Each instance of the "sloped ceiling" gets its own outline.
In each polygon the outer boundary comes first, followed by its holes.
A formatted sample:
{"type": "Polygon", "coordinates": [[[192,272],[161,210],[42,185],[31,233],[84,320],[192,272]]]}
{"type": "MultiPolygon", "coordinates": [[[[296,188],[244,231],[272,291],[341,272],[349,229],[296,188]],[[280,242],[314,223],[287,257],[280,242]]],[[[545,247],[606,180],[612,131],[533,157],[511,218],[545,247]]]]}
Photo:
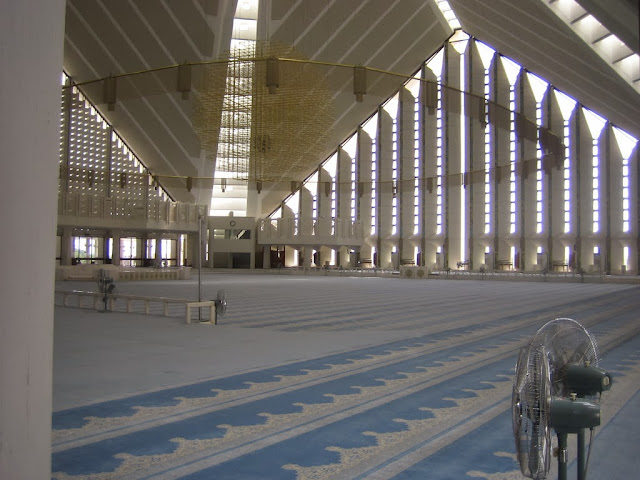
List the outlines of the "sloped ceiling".
{"type": "MultiPolygon", "coordinates": [[[[636,137],[640,139],[640,95],[588,46],[540,0],[448,0],[466,32],[491,46],[497,51],[519,63],[557,88],[636,137]]],[[[616,11],[609,10],[609,18],[616,18],[616,11]]],[[[627,10],[622,8],[618,13],[623,16],[627,10]]]]}
{"type": "MultiPolygon", "coordinates": [[[[216,58],[228,49],[236,1],[214,0],[67,0],[64,69],[78,83],[115,75],[216,58]]],[[[259,37],[293,46],[307,58],[316,61],[365,66],[406,75],[412,75],[422,62],[438,49],[451,33],[433,0],[262,0],[263,17],[258,27],[259,37]]],[[[635,136],[640,137],[640,95],[622,80],[539,0],[449,0],[465,31],[495,48],[635,136]]],[[[179,93],[170,90],[175,78],[158,73],[142,84],[118,84],[119,99],[115,111],[107,111],[100,88],[87,86],[86,93],[134,151],[155,174],[180,177],[191,176],[211,177],[213,165],[201,155],[200,144],[192,125],[193,98],[182,100],[179,93]]],[[[334,92],[335,119],[331,133],[331,149],[347,138],[387,95],[391,94],[404,82],[401,77],[389,77],[370,87],[376,95],[367,95],[362,103],[354,102],[352,76],[342,78],[334,92]]],[[[209,203],[211,181],[198,182],[191,193],[187,192],[184,180],[167,178],[162,184],[175,200],[209,203]]],[[[266,192],[262,213],[268,213],[282,198],[282,191],[266,192]]],[[[329,150],[318,154],[316,165],[330,154],[329,150]]],[[[616,19],[616,11],[610,11],[610,17],[616,19]]]]}

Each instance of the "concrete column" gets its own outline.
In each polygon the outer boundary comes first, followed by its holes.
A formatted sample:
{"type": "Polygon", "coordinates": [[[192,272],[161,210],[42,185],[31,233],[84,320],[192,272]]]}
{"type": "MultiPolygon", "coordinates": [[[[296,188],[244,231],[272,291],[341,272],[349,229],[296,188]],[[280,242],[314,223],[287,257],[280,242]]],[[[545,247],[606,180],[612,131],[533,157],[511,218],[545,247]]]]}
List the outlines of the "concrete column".
{"type": "MultiPolygon", "coordinates": [[[[565,247],[573,248],[573,241],[568,239],[564,232],[564,176],[563,172],[564,156],[564,151],[547,157],[548,165],[547,171],[550,185],[548,200],[549,224],[550,249],[552,266],[554,261],[561,262],[565,259],[565,247]]],[[[553,132],[560,140],[564,142],[564,119],[555,93],[550,98],[549,126],[553,132]]]]}
{"type": "MultiPolygon", "coordinates": [[[[359,218],[362,223],[363,235],[365,239],[370,239],[371,235],[372,215],[372,139],[363,128],[359,128],[358,133],[358,158],[359,164],[358,168],[359,176],[359,196],[360,214],[359,218]]],[[[363,258],[370,258],[369,255],[363,258]]]]}
{"type": "Polygon", "coordinates": [[[73,250],[73,229],[70,227],[63,227],[62,231],[61,246],[61,254],[60,265],[71,265],[71,261],[73,250]]]}
{"type": "Polygon", "coordinates": [[[112,232],[112,265],[120,265],[120,232],[112,232]]]}
{"type": "Polygon", "coordinates": [[[608,228],[610,239],[609,266],[611,274],[618,274],[623,273],[622,265],[625,265],[626,270],[630,269],[630,264],[633,260],[632,258],[624,259],[624,246],[628,247],[630,251],[635,247],[635,240],[631,241],[631,234],[623,232],[623,160],[624,160],[611,126],[609,126],[609,160],[608,196],[609,214],[608,218],[609,224],[608,228]]]}
{"type": "Polygon", "coordinates": [[[336,188],[337,196],[337,217],[344,220],[350,219],[351,194],[352,192],[350,175],[351,177],[351,166],[352,158],[349,153],[345,150],[345,144],[338,149],[338,157],[337,180],[336,188]]]}
{"type": "MultiPolygon", "coordinates": [[[[423,117],[422,127],[423,163],[423,178],[424,178],[422,199],[423,231],[423,239],[422,260],[424,267],[433,268],[436,264],[437,258],[436,254],[437,248],[443,244],[443,233],[438,228],[437,217],[438,184],[439,180],[444,181],[444,177],[438,174],[437,160],[438,152],[442,152],[442,146],[438,146],[438,133],[437,122],[443,111],[424,103],[425,93],[420,93],[423,97],[422,113],[423,117]]],[[[440,79],[441,71],[437,72],[438,77],[430,68],[424,68],[424,79],[430,83],[423,83],[421,92],[426,91],[428,84],[435,88],[440,79]]],[[[438,96],[442,97],[442,89],[438,90],[438,96]]]]}
{"type": "Polygon", "coordinates": [[[182,244],[181,242],[182,234],[178,234],[176,244],[176,266],[182,266],[182,244]]]}
{"type": "Polygon", "coordinates": [[[192,232],[187,234],[186,249],[186,265],[191,266],[195,268],[198,267],[198,232],[192,232]]]}
{"type": "Polygon", "coordinates": [[[485,233],[485,137],[486,115],[484,101],[484,66],[475,41],[473,41],[469,50],[469,71],[466,75],[467,82],[466,91],[472,93],[465,98],[465,111],[467,115],[467,155],[470,174],[470,178],[468,182],[466,200],[469,207],[467,236],[470,238],[468,255],[471,269],[477,270],[483,266],[488,269],[493,268],[493,265],[486,265],[486,247],[493,251],[493,242],[485,233]]]}
{"type": "Polygon", "coordinates": [[[313,264],[313,248],[310,246],[305,246],[302,251],[301,254],[302,258],[301,259],[302,263],[305,268],[311,267],[313,264]]]}
{"type": "MultiPolygon", "coordinates": [[[[392,222],[393,218],[392,211],[394,199],[394,189],[392,180],[393,168],[393,120],[392,113],[395,117],[396,112],[391,112],[382,107],[379,112],[378,151],[378,168],[379,174],[378,195],[378,262],[376,266],[383,268],[392,268],[392,250],[395,245],[396,236],[393,232],[392,222]]],[[[393,104],[387,105],[392,109],[393,104]]]]}
{"type": "Polygon", "coordinates": [[[415,112],[416,100],[419,94],[419,82],[415,81],[408,86],[412,89],[406,88],[402,89],[400,97],[399,134],[399,174],[398,197],[400,242],[399,243],[399,254],[400,264],[413,264],[417,261],[414,253],[416,247],[420,247],[419,237],[414,234],[415,212],[415,181],[418,173],[415,166],[416,156],[420,151],[415,144],[415,112]]]}
{"type": "Polygon", "coordinates": [[[0,303],[3,310],[0,328],[0,478],[18,480],[51,478],[51,426],[54,263],[56,242],[58,155],[60,136],[59,127],[65,4],[63,0],[24,0],[19,2],[3,2],[0,30],[3,66],[0,72],[0,102],[1,108],[0,143],[3,148],[3,173],[0,177],[0,204],[6,206],[0,212],[0,223],[7,234],[3,236],[0,263],[11,275],[4,275],[0,289],[0,303]]]}
{"type": "MultiPolygon", "coordinates": [[[[542,248],[542,254],[537,256],[537,268],[541,270],[550,269],[552,265],[552,247],[549,234],[551,227],[550,214],[552,189],[551,188],[551,169],[547,167],[551,164],[545,160],[544,152],[542,152],[542,157],[538,163],[542,166],[536,170],[536,179],[540,176],[542,184],[541,191],[542,212],[541,232],[536,233],[536,240],[537,248],[542,248]]],[[[542,115],[540,127],[549,128],[549,98],[552,92],[548,87],[540,102],[542,111],[542,115]]],[[[538,140],[540,137],[540,133],[538,133],[538,140]]]]}
{"type": "Polygon", "coordinates": [[[460,61],[460,54],[450,45],[446,45],[445,54],[446,83],[450,88],[446,89],[445,100],[445,132],[446,138],[443,148],[445,152],[445,169],[446,175],[445,186],[445,226],[446,238],[445,242],[446,252],[445,267],[456,268],[457,262],[465,259],[466,253],[463,249],[466,239],[462,229],[463,208],[462,197],[462,174],[465,169],[465,165],[461,165],[461,144],[464,140],[460,136],[462,119],[461,110],[461,98],[459,93],[461,68],[460,61]]]}
{"type": "Polygon", "coordinates": [[[264,246],[263,249],[263,268],[266,269],[270,269],[271,267],[271,246],[264,246]]]}
{"type": "Polygon", "coordinates": [[[518,130],[521,179],[520,185],[522,202],[521,215],[521,225],[524,245],[521,253],[525,272],[541,270],[547,265],[538,265],[538,247],[542,247],[540,236],[537,232],[537,146],[536,101],[528,75],[523,75],[522,95],[519,106],[520,120],[518,130]]]}
{"type": "MultiPolygon", "coordinates": [[[[493,226],[495,253],[498,261],[511,262],[511,247],[517,247],[519,243],[510,232],[511,223],[510,218],[511,211],[510,190],[511,183],[510,142],[510,113],[509,109],[510,91],[510,84],[503,63],[496,58],[492,70],[492,102],[489,107],[489,119],[492,130],[492,151],[494,155],[494,170],[492,190],[494,191],[493,226]]],[[[511,268],[518,268],[513,263],[511,268]]]]}
{"type": "Polygon", "coordinates": [[[107,264],[112,256],[111,257],[111,253],[109,250],[109,240],[111,236],[110,232],[105,232],[101,239],[102,252],[103,264],[107,264]]]}
{"type": "MultiPolygon", "coordinates": [[[[333,185],[333,180],[330,174],[324,168],[320,168],[318,177],[319,181],[318,202],[318,217],[319,225],[323,225],[326,221],[330,223],[332,216],[331,202],[332,204],[331,192],[333,185]]],[[[324,235],[331,233],[326,231],[316,232],[317,236],[319,232],[324,235]]]]}
{"type": "MultiPolygon", "coordinates": [[[[303,237],[310,237],[313,233],[313,218],[312,214],[313,210],[313,195],[306,186],[300,189],[300,201],[299,224],[299,235],[303,237]]],[[[312,184],[307,185],[317,192],[317,183],[312,184]]]]}
{"type": "Polygon", "coordinates": [[[154,264],[159,267],[162,266],[162,248],[161,246],[162,242],[162,238],[158,233],[158,235],[155,240],[155,260],[154,264]]]}

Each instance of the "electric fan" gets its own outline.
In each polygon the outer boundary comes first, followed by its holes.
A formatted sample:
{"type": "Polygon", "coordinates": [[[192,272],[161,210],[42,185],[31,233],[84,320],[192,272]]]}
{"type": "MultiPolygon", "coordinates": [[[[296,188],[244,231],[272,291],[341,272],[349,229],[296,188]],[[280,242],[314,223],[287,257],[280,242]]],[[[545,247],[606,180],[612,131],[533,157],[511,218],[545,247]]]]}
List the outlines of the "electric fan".
{"type": "Polygon", "coordinates": [[[102,300],[104,303],[104,308],[103,312],[108,312],[108,301],[109,295],[113,294],[116,286],[112,278],[108,276],[106,271],[100,268],[98,277],[96,279],[98,290],[102,295],[102,300]]]}
{"type": "Polygon", "coordinates": [[[227,307],[227,302],[226,295],[223,289],[218,290],[216,299],[214,300],[215,304],[215,314],[216,318],[214,323],[217,324],[217,317],[219,316],[221,317],[225,315],[227,307]]]}
{"type": "Polygon", "coordinates": [[[584,327],[574,320],[566,318],[559,318],[549,322],[539,329],[528,344],[521,349],[516,366],[512,397],[512,422],[517,458],[523,475],[537,480],[546,478],[550,468],[551,428],[555,430],[558,440],[558,449],[554,453],[558,460],[558,480],[567,480],[567,434],[578,434],[578,457],[577,468],[578,480],[586,480],[586,464],[584,454],[584,431],[588,428],[592,431],[600,422],[600,409],[595,396],[610,388],[611,376],[598,366],[598,352],[595,338],[584,327]]]}

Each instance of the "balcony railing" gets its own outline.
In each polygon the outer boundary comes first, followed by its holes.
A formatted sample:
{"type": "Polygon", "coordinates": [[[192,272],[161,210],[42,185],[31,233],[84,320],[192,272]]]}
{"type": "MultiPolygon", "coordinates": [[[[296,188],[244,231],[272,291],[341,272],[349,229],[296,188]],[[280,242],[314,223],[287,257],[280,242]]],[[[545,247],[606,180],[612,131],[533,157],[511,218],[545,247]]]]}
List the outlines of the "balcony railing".
{"type": "Polygon", "coordinates": [[[153,199],[148,201],[130,198],[110,197],[98,195],[75,193],[60,193],[58,199],[58,224],[65,225],[96,227],[121,227],[125,226],[143,228],[165,228],[172,227],[189,231],[198,229],[198,217],[207,215],[207,207],[203,205],[175,202],[169,200],[153,199]]]}
{"type": "Polygon", "coordinates": [[[363,242],[363,230],[360,222],[354,222],[350,219],[330,218],[312,219],[280,218],[278,219],[265,219],[260,221],[258,227],[258,243],[264,245],[286,244],[297,245],[353,246],[361,246],[363,242]]]}

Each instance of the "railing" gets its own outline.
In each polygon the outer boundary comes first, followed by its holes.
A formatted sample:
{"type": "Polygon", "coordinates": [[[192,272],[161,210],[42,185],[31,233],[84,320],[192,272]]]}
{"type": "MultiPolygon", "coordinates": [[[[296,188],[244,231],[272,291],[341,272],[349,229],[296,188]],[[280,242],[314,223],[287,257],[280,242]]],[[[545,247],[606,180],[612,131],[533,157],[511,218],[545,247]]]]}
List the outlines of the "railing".
{"type": "Polygon", "coordinates": [[[102,268],[108,268],[109,275],[116,281],[165,280],[189,280],[191,275],[191,267],[168,267],[164,268],[142,267],[119,267],[107,266],[100,264],[85,264],[72,266],[62,265],[56,266],[56,280],[62,281],[73,280],[93,280],[97,279],[102,268]]]}
{"type": "MultiPolygon", "coordinates": [[[[205,308],[205,315],[208,310],[208,316],[199,316],[208,323],[217,324],[216,304],[214,300],[206,301],[134,295],[108,294],[106,302],[106,310],[112,312],[153,314],[164,316],[184,316],[186,324],[190,324],[192,319],[192,311],[205,308]]],[[[104,293],[78,290],[65,290],[55,289],[55,304],[59,306],[92,309],[99,310],[105,306],[104,293]]]]}
{"type": "Polygon", "coordinates": [[[197,231],[199,216],[207,216],[207,206],[157,199],[144,200],[122,197],[109,197],[101,195],[96,195],[77,193],[67,193],[63,192],[58,195],[58,217],[69,217],[77,219],[76,223],[82,223],[82,220],[90,219],[94,221],[135,223],[150,222],[157,224],[189,226],[189,228],[197,231]]]}
{"type": "Polygon", "coordinates": [[[330,218],[321,218],[316,220],[292,218],[269,219],[261,220],[258,225],[258,243],[263,245],[276,244],[319,245],[358,246],[363,244],[363,230],[360,222],[354,222],[350,219],[330,218]]]}

